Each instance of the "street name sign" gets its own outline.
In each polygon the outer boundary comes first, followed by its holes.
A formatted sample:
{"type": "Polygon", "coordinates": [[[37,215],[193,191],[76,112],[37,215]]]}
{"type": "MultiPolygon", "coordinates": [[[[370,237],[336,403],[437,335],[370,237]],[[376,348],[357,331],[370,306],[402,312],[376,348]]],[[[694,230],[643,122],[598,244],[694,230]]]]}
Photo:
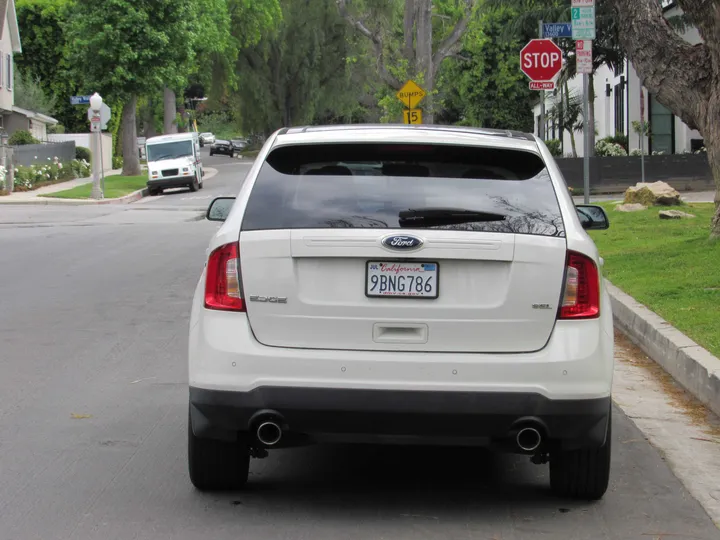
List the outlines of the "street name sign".
{"type": "Polygon", "coordinates": [[[593,40],[596,38],[595,17],[595,7],[594,5],[587,7],[571,7],[572,31],[572,38],[576,40],[593,40]]]}
{"type": "Polygon", "coordinates": [[[533,39],[520,51],[521,70],[533,81],[552,81],[558,74],[562,67],[562,51],[551,39],[533,39]]]}
{"type": "Polygon", "coordinates": [[[87,95],[89,96],[72,96],[70,97],[70,101],[71,105],[89,105],[91,96],[87,95]]]}
{"type": "Polygon", "coordinates": [[[569,23],[543,23],[543,38],[572,38],[572,24],[568,22],[569,23]]]}
{"type": "Polygon", "coordinates": [[[571,7],[594,7],[595,5],[595,0],[571,0],[571,7]]]}
{"type": "Polygon", "coordinates": [[[422,124],[422,110],[417,108],[413,109],[404,109],[404,124],[422,124]]]}
{"type": "Polygon", "coordinates": [[[580,74],[592,74],[593,70],[592,44],[592,40],[578,40],[576,43],[576,71],[580,74]]]}
{"type": "Polygon", "coordinates": [[[426,92],[412,80],[408,80],[398,92],[397,91],[396,97],[405,105],[407,109],[413,109],[413,107],[418,105],[426,95],[426,92]]]}
{"type": "Polygon", "coordinates": [[[555,81],[531,81],[529,84],[529,89],[537,91],[550,91],[555,90],[556,86],[555,81]]]}

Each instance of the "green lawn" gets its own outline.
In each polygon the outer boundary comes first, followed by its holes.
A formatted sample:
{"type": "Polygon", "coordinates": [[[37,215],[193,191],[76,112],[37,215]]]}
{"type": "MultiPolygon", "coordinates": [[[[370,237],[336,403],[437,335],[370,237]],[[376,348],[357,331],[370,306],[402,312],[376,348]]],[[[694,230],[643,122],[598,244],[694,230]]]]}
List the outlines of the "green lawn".
{"type": "Polygon", "coordinates": [[[697,215],[696,219],[678,220],[659,220],[657,207],[634,213],[615,212],[613,203],[603,204],[609,215],[612,227],[607,231],[593,231],[592,235],[605,261],[604,274],[609,280],[716,355],[720,357],[720,242],[709,241],[709,226],[714,210],[713,204],[687,204],[681,210],[697,215]]]}
{"type": "MultiPolygon", "coordinates": [[[[147,175],[135,176],[129,176],[115,175],[105,177],[105,181],[104,198],[118,198],[136,191],[145,188],[147,183],[147,175]]],[[[91,195],[92,183],[89,183],[66,190],[45,195],[47,197],[69,199],[81,199],[90,198],[91,195]]]]}

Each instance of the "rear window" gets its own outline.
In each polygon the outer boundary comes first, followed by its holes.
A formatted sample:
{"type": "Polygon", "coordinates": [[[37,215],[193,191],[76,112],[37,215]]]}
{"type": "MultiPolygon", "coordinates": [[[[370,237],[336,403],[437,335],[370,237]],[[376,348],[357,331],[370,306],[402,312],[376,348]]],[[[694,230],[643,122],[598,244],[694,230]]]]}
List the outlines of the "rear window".
{"type": "Polygon", "coordinates": [[[444,145],[366,144],[336,144],[332,145],[304,145],[280,147],[271,152],[261,169],[250,196],[242,227],[244,231],[281,229],[364,228],[420,228],[511,233],[550,236],[565,236],[563,222],[554,189],[544,163],[538,155],[524,151],[444,145]]]}

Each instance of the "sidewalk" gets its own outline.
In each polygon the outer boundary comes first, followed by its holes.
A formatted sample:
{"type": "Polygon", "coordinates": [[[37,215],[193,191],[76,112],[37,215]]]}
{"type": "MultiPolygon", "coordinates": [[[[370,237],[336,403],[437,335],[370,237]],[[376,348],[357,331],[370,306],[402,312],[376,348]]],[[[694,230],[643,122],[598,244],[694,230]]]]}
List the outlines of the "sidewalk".
{"type": "MultiPolygon", "coordinates": [[[[0,204],[72,204],[77,205],[78,203],[91,204],[97,204],[97,201],[86,199],[59,199],[45,198],[40,196],[66,190],[92,182],[92,177],[87,177],[45,186],[32,191],[20,192],[14,192],[10,195],[4,196],[0,196],[0,204]]],[[[122,169],[105,171],[105,177],[122,173],[122,169]]]]}

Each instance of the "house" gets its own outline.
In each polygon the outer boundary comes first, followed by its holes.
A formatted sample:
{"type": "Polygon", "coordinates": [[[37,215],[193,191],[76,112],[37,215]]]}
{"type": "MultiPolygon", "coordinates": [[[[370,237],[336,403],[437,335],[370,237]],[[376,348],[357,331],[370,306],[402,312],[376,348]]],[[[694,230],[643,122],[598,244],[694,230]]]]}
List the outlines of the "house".
{"type": "Polygon", "coordinates": [[[2,127],[6,130],[4,122],[6,115],[13,114],[14,98],[13,90],[14,82],[14,72],[13,55],[22,51],[14,0],[0,0],[0,119],[3,123],[2,127]]]}
{"type": "Polygon", "coordinates": [[[40,113],[27,110],[16,106],[12,106],[12,111],[3,115],[3,126],[6,131],[11,134],[19,130],[27,130],[37,139],[41,141],[47,141],[48,137],[47,128],[58,124],[58,120],[46,115],[40,113]]]}
{"type": "MultiPolygon", "coordinates": [[[[656,100],[655,96],[642,87],[638,75],[630,62],[626,60],[616,71],[604,66],[600,67],[594,74],[596,140],[619,134],[627,135],[630,151],[640,150],[640,135],[633,130],[633,122],[639,122],[641,118],[641,90],[644,103],[644,120],[649,123],[649,129],[652,137],[643,137],[643,146],[646,153],[678,154],[696,151],[703,146],[702,137],[698,131],[691,129],[664,106],[656,100]]],[[[559,128],[551,120],[552,115],[547,115],[545,125],[545,140],[561,139],[564,156],[572,155],[571,137],[567,131],[561,134],[559,128]]],[[[667,18],[683,14],[675,0],[662,0],[663,9],[667,18]]],[[[582,95],[583,87],[582,76],[577,76],[568,82],[569,95],[582,95]]],[[[689,28],[681,35],[691,44],[701,43],[701,38],[696,28],[689,28]]],[[[564,90],[559,89],[555,92],[546,92],[546,110],[550,111],[564,90]]],[[[539,99],[533,110],[535,121],[535,133],[539,134],[541,110],[539,99]]],[[[583,156],[583,134],[579,131],[575,133],[577,156],[583,156]]]]}

